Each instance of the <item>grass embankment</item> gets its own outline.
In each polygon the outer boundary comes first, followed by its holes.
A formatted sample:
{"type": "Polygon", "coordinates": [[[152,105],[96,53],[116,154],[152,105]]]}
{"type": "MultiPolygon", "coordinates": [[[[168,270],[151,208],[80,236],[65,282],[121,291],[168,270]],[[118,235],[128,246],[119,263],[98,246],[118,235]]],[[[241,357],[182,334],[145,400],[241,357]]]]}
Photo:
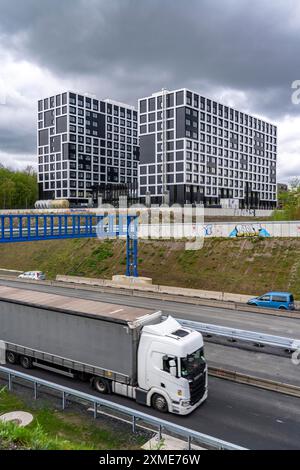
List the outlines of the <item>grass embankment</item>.
{"type": "Polygon", "coordinates": [[[69,450],[95,450],[118,449],[138,449],[146,440],[140,436],[135,436],[122,430],[112,429],[101,420],[94,422],[91,417],[67,410],[64,413],[53,408],[50,408],[48,403],[39,400],[32,406],[15,394],[7,392],[5,388],[0,391],[0,414],[12,411],[27,411],[33,414],[34,420],[29,426],[22,428],[13,423],[0,423],[0,449],[69,450]]]}
{"type": "MultiPolygon", "coordinates": [[[[264,238],[228,239],[206,239],[202,250],[196,251],[185,251],[183,241],[139,241],[139,275],[153,277],[153,282],[157,284],[239,293],[259,294],[269,290],[286,290],[294,292],[296,298],[300,299],[300,239],[264,238]]],[[[45,271],[50,279],[59,274],[64,274],[111,279],[113,274],[124,274],[126,261],[125,242],[120,240],[75,239],[77,240],[58,240],[0,245],[0,268],[27,270],[39,269],[45,271]]]]}

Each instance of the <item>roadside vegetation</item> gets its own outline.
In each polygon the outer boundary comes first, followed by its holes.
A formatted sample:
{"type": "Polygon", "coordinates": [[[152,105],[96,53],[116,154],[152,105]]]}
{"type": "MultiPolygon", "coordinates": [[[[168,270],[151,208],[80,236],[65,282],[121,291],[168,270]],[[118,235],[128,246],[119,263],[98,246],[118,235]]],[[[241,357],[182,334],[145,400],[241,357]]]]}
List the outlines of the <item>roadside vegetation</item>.
{"type": "Polygon", "coordinates": [[[300,220],[300,178],[293,178],[290,182],[290,186],[288,191],[279,192],[278,197],[278,204],[280,209],[273,211],[273,220],[278,221],[300,220]]]}
{"type": "MultiPolygon", "coordinates": [[[[300,238],[250,238],[240,239],[205,239],[203,249],[196,251],[185,251],[184,241],[139,241],[139,275],[153,278],[153,283],[157,284],[220,291],[258,295],[270,290],[291,291],[300,301],[300,238]]],[[[124,274],[126,262],[126,242],[122,240],[73,239],[75,240],[54,240],[0,245],[0,268],[23,270],[44,270],[49,279],[54,279],[57,274],[72,275],[110,279],[115,274],[124,274]]]]}
{"type": "Polygon", "coordinates": [[[99,420],[93,421],[92,416],[78,412],[68,410],[62,412],[50,406],[49,402],[39,400],[32,405],[32,402],[26,400],[13,393],[8,392],[5,387],[0,392],[0,415],[12,411],[20,410],[29,412],[33,414],[34,418],[33,422],[26,427],[20,427],[14,423],[0,423],[0,449],[65,450],[90,450],[123,449],[138,449],[147,439],[139,435],[124,432],[124,430],[115,420],[114,425],[105,424],[103,417],[99,418],[99,420]]]}
{"type": "Polygon", "coordinates": [[[37,199],[38,195],[37,175],[32,166],[28,166],[24,171],[17,171],[7,168],[0,163],[0,209],[25,209],[34,207],[34,204],[37,199]]]}

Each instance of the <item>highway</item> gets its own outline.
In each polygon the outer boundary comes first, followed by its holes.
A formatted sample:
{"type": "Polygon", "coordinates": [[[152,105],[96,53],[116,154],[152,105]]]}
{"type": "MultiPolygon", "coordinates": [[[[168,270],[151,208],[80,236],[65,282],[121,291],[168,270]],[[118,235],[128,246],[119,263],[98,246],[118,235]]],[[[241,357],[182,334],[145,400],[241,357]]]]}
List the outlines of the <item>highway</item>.
{"type": "Polygon", "coordinates": [[[40,284],[37,282],[30,283],[17,280],[8,280],[0,279],[0,285],[30,289],[70,296],[132,306],[136,306],[153,309],[161,310],[165,313],[180,318],[247,330],[254,331],[281,336],[292,337],[296,339],[300,339],[300,319],[288,318],[266,315],[259,313],[234,310],[215,307],[187,304],[180,302],[175,302],[137,296],[133,296],[120,293],[116,294],[115,289],[111,292],[102,292],[100,287],[93,290],[81,288],[77,285],[75,289],[63,283],[59,286],[52,286],[40,284]]]}
{"type": "MultiPolygon", "coordinates": [[[[209,377],[209,397],[206,403],[188,417],[168,415],[167,419],[187,427],[242,446],[253,449],[300,449],[299,435],[300,431],[300,414],[299,399],[216,378],[209,377]]],[[[136,297],[111,292],[105,293],[98,290],[90,290],[82,288],[73,288],[66,285],[54,286],[1,279],[0,284],[95,300],[162,310],[177,317],[198,321],[286,336],[300,337],[300,320],[218,308],[136,297]]],[[[273,356],[259,352],[249,352],[230,347],[206,343],[206,352],[208,361],[228,368],[234,366],[238,370],[280,380],[300,385],[299,380],[295,381],[293,377],[298,377],[298,369],[292,365],[290,359],[273,356]]],[[[36,374],[45,379],[88,392],[91,391],[88,384],[75,381],[43,370],[33,369],[30,374],[36,374]]],[[[109,399],[128,406],[137,407],[147,413],[147,409],[141,407],[134,402],[122,397],[113,396],[109,399]]],[[[151,409],[151,414],[157,413],[151,409]]]]}
{"type": "MultiPolygon", "coordinates": [[[[209,399],[191,415],[184,417],[180,417],[172,414],[162,415],[151,409],[138,405],[132,400],[117,396],[104,396],[110,400],[142,411],[163,418],[181,425],[239,445],[251,449],[300,449],[299,433],[300,429],[300,409],[298,399],[286,396],[273,392],[265,391],[215,378],[209,378],[209,399]]],[[[29,374],[70,387],[91,393],[90,385],[43,370],[34,369],[29,371],[29,374]]],[[[11,366],[13,368],[24,371],[20,366],[11,366]]]]}
{"type": "MultiPolygon", "coordinates": [[[[225,309],[165,301],[112,293],[106,293],[95,290],[69,287],[61,283],[61,287],[45,285],[36,282],[32,283],[0,279],[0,285],[7,285],[27,289],[31,289],[65,295],[108,302],[156,309],[160,309],[166,314],[171,314],[177,317],[227,326],[235,327],[269,333],[300,338],[300,319],[285,318],[248,312],[242,312],[225,309]]],[[[211,343],[205,340],[205,353],[209,366],[213,366],[279,382],[300,386],[299,368],[292,363],[290,356],[282,357],[266,354],[260,349],[253,351],[246,350],[243,346],[236,348],[234,343],[219,344],[211,343]]]]}

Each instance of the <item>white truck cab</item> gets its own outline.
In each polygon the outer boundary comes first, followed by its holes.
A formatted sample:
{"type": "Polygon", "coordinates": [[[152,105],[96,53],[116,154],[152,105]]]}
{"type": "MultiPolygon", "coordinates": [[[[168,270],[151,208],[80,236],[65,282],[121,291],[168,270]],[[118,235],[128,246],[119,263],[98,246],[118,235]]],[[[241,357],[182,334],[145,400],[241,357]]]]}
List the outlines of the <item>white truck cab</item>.
{"type": "Polygon", "coordinates": [[[24,368],[39,367],[69,376],[88,380],[97,393],[104,394],[114,393],[128,397],[146,406],[151,406],[160,411],[185,415],[190,413],[207,398],[207,367],[204,355],[202,334],[191,329],[184,328],[172,317],[164,318],[161,311],[151,310],[35,291],[0,286],[0,340],[4,341],[6,352],[6,361],[10,364],[20,363],[24,368]]]}
{"type": "Polygon", "coordinates": [[[165,321],[152,325],[145,325],[142,330],[138,348],[138,387],[136,393],[136,400],[153,407],[160,411],[187,415],[200,405],[207,397],[207,365],[204,357],[203,338],[199,332],[183,327],[172,317],[168,317],[165,321]]]}

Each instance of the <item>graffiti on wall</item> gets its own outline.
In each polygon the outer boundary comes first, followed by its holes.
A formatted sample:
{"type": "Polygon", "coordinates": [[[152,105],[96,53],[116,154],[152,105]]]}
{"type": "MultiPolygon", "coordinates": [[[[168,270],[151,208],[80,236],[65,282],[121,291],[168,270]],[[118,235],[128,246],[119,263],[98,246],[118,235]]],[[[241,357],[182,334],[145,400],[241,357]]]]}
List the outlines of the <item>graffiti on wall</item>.
{"type": "Polygon", "coordinates": [[[255,217],[256,214],[256,210],[254,209],[234,209],[234,216],[251,216],[255,217]]]}
{"type": "Polygon", "coordinates": [[[210,225],[204,225],[203,228],[204,235],[205,237],[210,236],[212,235],[213,231],[213,227],[210,223],[210,225]]]}
{"type": "Polygon", "coordinates": [[[244,237],[269,237],[271,236],[269,232],[259,224],[240,224],[242,225],[237,225],[231,232],[228,237],[234,238],[239,237],[237,238],[244,237]]]}

